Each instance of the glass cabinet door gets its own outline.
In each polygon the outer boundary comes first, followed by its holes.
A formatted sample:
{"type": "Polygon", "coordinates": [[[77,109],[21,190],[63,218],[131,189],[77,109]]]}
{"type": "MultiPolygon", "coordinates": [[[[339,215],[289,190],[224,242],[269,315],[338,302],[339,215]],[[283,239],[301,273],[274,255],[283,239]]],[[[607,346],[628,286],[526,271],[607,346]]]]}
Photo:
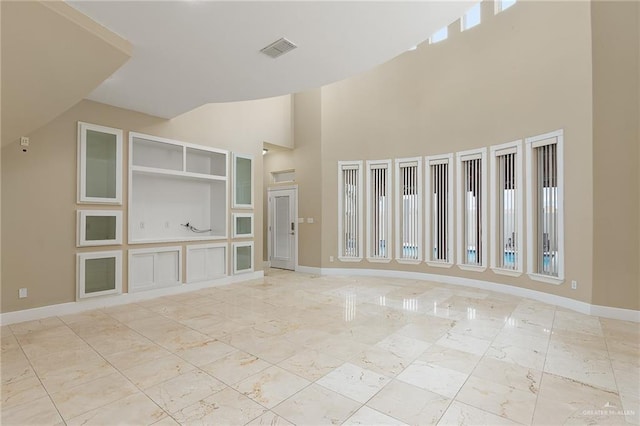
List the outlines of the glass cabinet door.
{"type": "Polygon", "coordinates": [[[233,243],[233,264],[234,274],[237,274],[247,272],[251,272],[254,270],[253,263],[253,250],[254,246],[253,242],[240,242],[236,243],[233,243]]]}
{"type": "Polygon", "coordinates": [[[113,294],[120,294],[122,287],[122,251],[110,251],[108,252],[90,252],[77,254],[77,267],[78,299],[97,296],[113,294]]]}
{"type": "Polygon", "coordinates": [[[77,215],[78,230],[77,231],[77,247],[88,246],[113,245],[118,245],[122,243],[122,212],[118,210],[78,210],[77,215]]]}
{"type": "Polygon", "coordinates": [[[234,173],[233,188],[233,208],[253,208],[253,157],[247,155],[235,154],[233,156],[233,169],[234,173]]]}
{"type": "Polygon", "coordinates": [[[122,130],[86,123],[78,122],[78,203],[122,204],[122,130]]]}

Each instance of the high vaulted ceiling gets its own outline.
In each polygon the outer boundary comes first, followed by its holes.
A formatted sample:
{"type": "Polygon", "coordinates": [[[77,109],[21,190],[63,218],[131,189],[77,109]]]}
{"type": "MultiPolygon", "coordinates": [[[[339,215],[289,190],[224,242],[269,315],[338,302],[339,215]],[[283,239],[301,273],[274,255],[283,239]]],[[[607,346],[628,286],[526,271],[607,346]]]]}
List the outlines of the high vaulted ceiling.
{"type": "Polygon", "coordinates": [[[365,71],[398,55],[426,39],[437,30],[459,18],[477,0],[457,1],[361,1],[349,2],[327,1],[253,1],[77,1],[67,3],[133,44],[133,56],[129,61],[88,95],[89,99],[166,118],[171,118],[207,103],[245,100],[276,96],[321,86],[365,71]],[[284,36],[299,46],[276,60],[261,54],[260,49],[284,36]]]}

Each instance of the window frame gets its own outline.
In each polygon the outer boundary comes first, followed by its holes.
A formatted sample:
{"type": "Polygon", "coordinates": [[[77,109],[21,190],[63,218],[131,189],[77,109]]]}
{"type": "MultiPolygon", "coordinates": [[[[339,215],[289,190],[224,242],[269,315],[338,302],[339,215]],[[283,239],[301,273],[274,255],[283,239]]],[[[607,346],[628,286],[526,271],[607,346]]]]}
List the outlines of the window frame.
{"type": "Polygon", "coordinates": [[[366,186],[365,190],[367,195],[366,208],[367,212],[366,225],[367,244],[366,251],[366,255],[367,261],[372,262],[386,263],[391,261],[392,257],[393,247],[392,209],[391,207],[394,201],[392,193],[392,160],[387,159],[385,160],[370,160],[366,161],[366,186]],[[371,177],[371,172],[374,168],[379,169],[386,169],[386,181],[384,186],[387,199],[385,211],[386,217],[386,256],[373,256],[372,251],[372,245],[374,242],[372,231],[374,226],[373,220],[372,189],[373,184],[371,177]],[[385,166],[383,167],[375,167],[377,166],[385,166]]]}
{"type": "Polygon", "coordinates": [[[564,261],[565,256],[564,245],[564,165],[563,142],[563,129],[531,137],[525,138],[526,154],[526,192],[527,214],[527,274],[530,279],[560,286],[565,280],[564,261]],[[533,211],[534,204],[533,199],[535,189],[533,179],[533,163],[534,149],[551,144],[556,144],[557,184],[557,222],[558,232],[557,251],[558,273],[557,277],[539,273],[534,270],[534,254],[537,248],[535,244],[534,223],[538,218],[538,213],[533,211]]]}
{"type": "Polygon", "coordinates": [[[453,267],[455,251],[454,249],[453,232],[454,223],[453,212],[453,170],[454,164],[452,152],[447,154],[435,155],[425,157],[425,173],[426,177],[425,182],[425,191],[429,191],[429,196],[425,196],[426,225],[425,228],[425,247],[428,247],[425,251],[425,263],[430,266],[448,268],[453,267]],[[447,232],[446,237],[449,248],[447,251],[448,260],[445,262],[432,259],[433,249],[431,230],[431,222],[432,218],[431,205],[431,175],[430,170],[432,163],[441,164],[445,163],[449,166],[447,172],[447,184],[448,188],[447,201],[447,232]]]}
{"type": "Polygon", "coordinates": [[[338,259],[343,262],[360,262],[363,258],[363,175],[363,161],[338,161],[338,255],[338,259]],[[354,169],[358,171],[357,175],[356,184],[358,189],[357,194],[356,206],[358,207],[357,218],[358,222],[357,227],[358,236],[357,237],[358,251],[356,256],[347,256],[343,253],[344,239],[344,176],[343,171],[349,169],[354,169]]]}
{"type": "Polygon", "coordinates": [[[445,27],[440,28],[436,31],[429,37],[428,42],[430,45],[439,43],[448,39],[449,35],[448,26],[443,26],[445,27]],[[444,37],[440,39],[434,41],[434,36],[440,32],[443,31],[444,33],[444,37]]]}
{"type": "Polygon", "coordinates": [[[418,264],[422,262],[424,241],[423,236],[423,187],[422,164],[422,157],[409,157],[394,159],[394,184],[396,185],[395,198],[395,259],[398,263],[405,264],[418,264]],[[403,231],[401,228],[401,211],[400,206],[402,201],[403,191],[398,187],[401,183],[400,174],[400,170],[403,164],[409,163],[416,163],[416,169],[417,175],[416,179],[418,187],[417,192],[417,201],[416,205],[418,218],[417,223],[417,254],[416,259],[406,258],[402,257],[403,249],[402,247],[403,243],[402,239],[403,231]]]}
{"type": "Polygon", "coordinates": [[[491,175],[490,180],[490,206],[491,231],[490,236],[490,267],[494,273],[503,275],[514,276],[521,276],[523,272],[524,260],[525,255],[523,242],[524,238],[524,213],[523,192],[524,188],[523,173],[522,139],[510,142],[491,146],[489,159],[491,175]],[[516,218],[517,223],[515,227],[518,236],[520,237],[516,239],[516,249],[518,254],[515,270],[498,267],[498,260],[500,255],[504,256],[500,247],[498,247],[497,237],[501,231],[498,224],[498,219],[502,212],[498,210],[498,197],[500,196],[498,192],[498,175],[499,171],[498,164],[498,157],[502,156],[501,153],[515,149],[516,159],[515,163],[516,167],[515,175],[516,189],[515,205],[518,211],[516,218]]]}
{"type": "Polygon", "coordinates": [[[480,25],[482,22],[482,3],[478,2],[465,12],[465,14],[461,16],[460,23],[460,31],[463,32],[473,28],[480,25]],[[479,21],[475,24],[471,26],[468,26],[467,21],[469,13],[476,8],[478,8],[479,17],[479,21]]]}
{"type": "Polygon", "coordinates": [[[456,172],[457,214],[457,265],[460,269],[480,272],[486,270],[487,266],[488,231],[487,204],[487,162],[486,160],[487,152],[486,148],[481,148],[462,151],[456,153],[456,172]],[[465,192],[463,189],[465,182],[463,175],[463,162],[472,160],[475,159],[480,159],[481,168],[480,197],[482,201],[480,213],[482,215],[480,223],[481,227],[481,240],[476,244],[480,244],[480,251],[481,257],[479,265],[464,263],[465,258],[464,253],[465,245],[463,241],[463,233],[466,228],[466,216],[464,210],[464,200],[465,192]]]}
{"type": "Polygon", "coordinates": [[[516,4],[518,0],[513,1],[513,3],[506,7],[503,7],[504,1],[504,0],[496,0],[494,3],[494,15],[496,15],[510,8],[516,4]]]}

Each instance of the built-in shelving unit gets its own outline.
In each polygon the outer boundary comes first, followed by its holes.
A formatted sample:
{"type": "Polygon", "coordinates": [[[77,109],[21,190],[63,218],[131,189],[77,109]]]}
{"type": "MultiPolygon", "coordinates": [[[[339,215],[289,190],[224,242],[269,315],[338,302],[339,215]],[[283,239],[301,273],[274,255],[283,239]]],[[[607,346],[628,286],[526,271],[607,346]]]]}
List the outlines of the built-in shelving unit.
{"type": "Polygon", "coordinates": [[[202,240],[223,239],[227,237],[228,205],[228,151],[131,132],[129,138],[129,231],[128,240],[130,244],[158,242],[193,241],[202,240]]]}
{"type": "Polygon", "coordinates": [[[182,246],[175,246],[173,247],[162,247],[147,249],[133,249],[128,251],[129,259],[129,292],[133,292],[149,290],[171,286],[180,285],[182,281],[182,246]]]}
{"type": "Polygon", "coordinates": [[[192,245],[188,245],[186,251],[186,258],[187,266],[186,277],[187,283],[210,281],[227,276],[227,243],[212,243],[214,244],[192,245]]]}

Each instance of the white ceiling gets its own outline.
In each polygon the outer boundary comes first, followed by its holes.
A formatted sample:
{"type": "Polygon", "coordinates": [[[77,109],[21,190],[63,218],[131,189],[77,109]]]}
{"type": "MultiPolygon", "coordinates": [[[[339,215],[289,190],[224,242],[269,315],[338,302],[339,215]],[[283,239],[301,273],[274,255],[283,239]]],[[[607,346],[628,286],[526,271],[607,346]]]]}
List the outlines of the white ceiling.
{"type": "Polygon", "coordinates": [[[133,57],[89,95],[89,99],[166,118],[171,118],[207,103],[236,101],[262,98],[292,93],[334,82],[372,68],[402,53],[425,40],[435,31],[459,18],[476,0],[455,1],[359,1],[349,2],[327,1],[187,1],[92,1],[68,1],[70,5],[126,39],[133,45],[133,57]],[[298,48],[276,59],[261,54],[259,49],[284,36],[297,44],[298,48]]]}

